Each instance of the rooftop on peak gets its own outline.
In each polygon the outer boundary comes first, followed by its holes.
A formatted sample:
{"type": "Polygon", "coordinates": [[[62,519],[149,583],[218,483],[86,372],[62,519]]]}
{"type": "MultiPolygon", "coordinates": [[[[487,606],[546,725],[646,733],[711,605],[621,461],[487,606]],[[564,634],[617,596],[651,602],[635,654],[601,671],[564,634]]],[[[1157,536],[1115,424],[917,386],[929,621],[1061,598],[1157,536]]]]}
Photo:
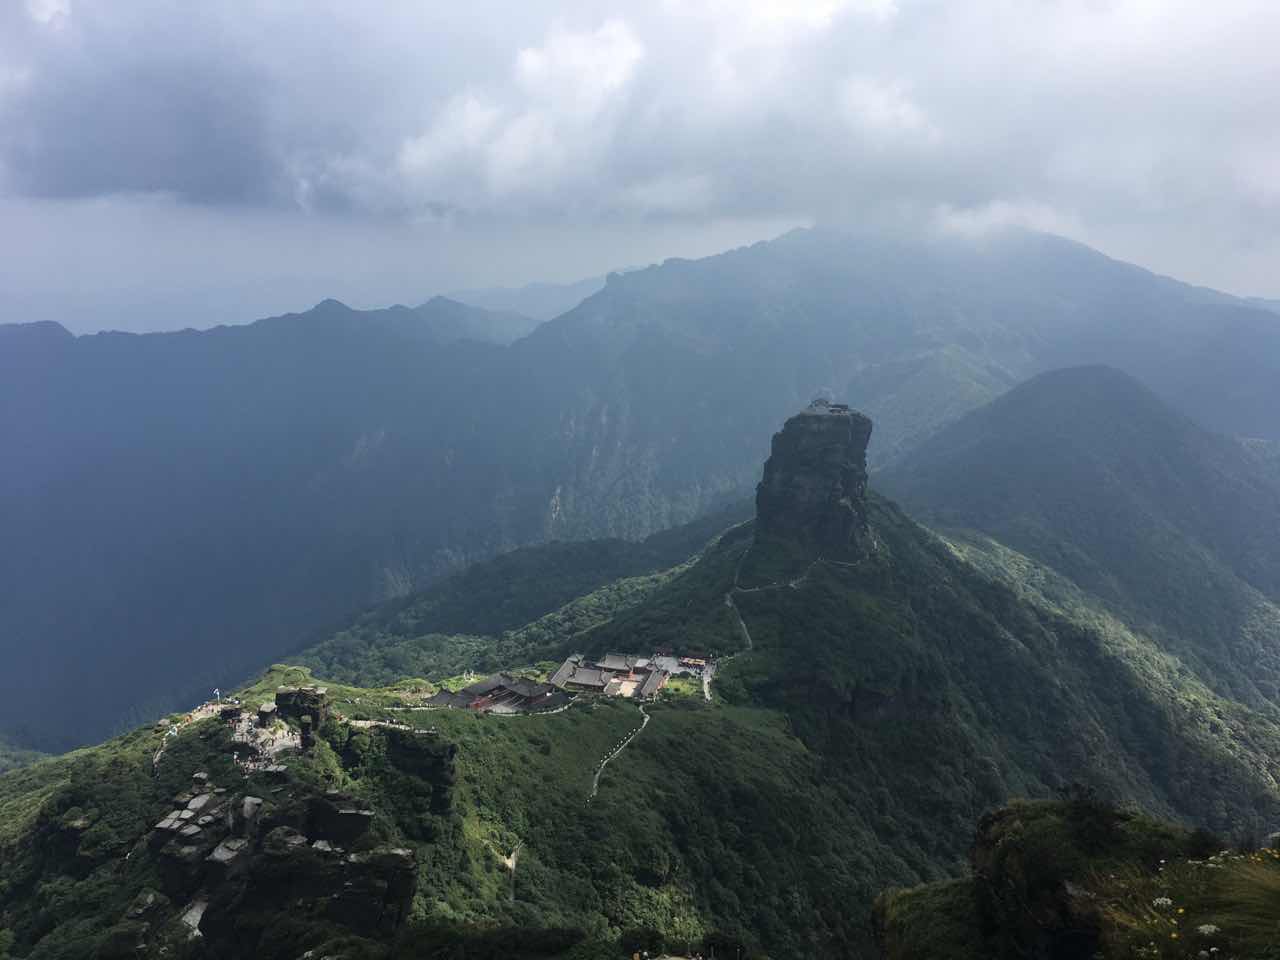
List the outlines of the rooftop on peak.
{"type": "Polygon", "coordinates": [[[814,415],[851,415],[851,410],[848,404],[833,403],[824,398],[820,397],[813,400],[802,413],[814,415]]]}

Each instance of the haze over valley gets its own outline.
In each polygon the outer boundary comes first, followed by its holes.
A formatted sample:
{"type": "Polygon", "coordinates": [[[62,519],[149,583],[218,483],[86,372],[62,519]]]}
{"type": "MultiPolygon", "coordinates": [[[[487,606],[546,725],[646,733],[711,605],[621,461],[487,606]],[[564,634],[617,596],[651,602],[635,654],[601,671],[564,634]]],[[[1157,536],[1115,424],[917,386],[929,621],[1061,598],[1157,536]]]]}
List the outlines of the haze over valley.
{"type": "Polygon", "coordinates": [[[1266,957],[1280,945],[1280,333],[1272,50],[1280,21],[1264,4],[948,5],[856,0],[446,9],[407,4],[209,5],[183,13],[149,0],[25,0],[0,12],[0,843],[0,960],[402,958],[848,957],[883,960],[1266,957]]]}

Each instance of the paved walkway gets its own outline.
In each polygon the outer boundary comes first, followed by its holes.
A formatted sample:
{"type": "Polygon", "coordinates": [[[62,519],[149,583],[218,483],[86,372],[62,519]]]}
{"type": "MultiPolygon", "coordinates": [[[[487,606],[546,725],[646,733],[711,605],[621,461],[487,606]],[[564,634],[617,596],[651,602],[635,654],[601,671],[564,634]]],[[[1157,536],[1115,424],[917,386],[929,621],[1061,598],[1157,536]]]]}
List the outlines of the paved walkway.
{"type": "Polygon", "coordinates": [[[216,716],[224,706],[238,705],[232,700],[210,700],[198,706],[171,725],[165,733],[159,747],[153,756],[153,774],[157,774],[159,766],[171,739],[175,738],[192,723],[216,716]]]}
{"type": "Polygon", "coordinates": [[[593,777],[591,790],[587,799],[588,804],[597,795],[599,780],[608,762],[617,757],[625,748],[647,725],[651,719],[642,704],[637,707],[643,718],[642,723],[627,734],[617,745],[611,753],[601,760],[597,767],[593,777]]]}
{"type": "Polygon", "coordinates": [[[408,732],[429,735],[435,735],[439,732],[436,727],[420,728],[404,723],[395,721],[373,720],[350,720],[338,714],[337,718],[346,722],[353,727],[362,729],[379,728],[393,729],[408,732]]]}
{"type": "MultiPolygon", "coordinates": [[[[744,651],[751,651],[754,645],[752,637],[734,599],[735,594],[749,594],[782,588],[797,589],[807,581],[813,570],[819,564],[827,564],[847,568],[857,568],[863,560],[852,562],[833,561],[819,557],[812,561],[798,577],[785,581],[777,581],[752,588],[744,588],[739,585],[739,577],[742,564],[749,552],[749,547],[739,559],[734,572],[733,585],[724,596],[724,602],[731,612],[744,642],[744,651]]],[[[703,689],[705,701],[711,702],[711,684],[715,671],[715,665],[709,663],[703,674],[703,689]]],[[[733,659],[738,653],[720,659],[718,663],[723,664],[733,659]]]]}
{"type": "Polygon", "coordinates": [[[247,748],[242,757],[239,750],[234,751],[234,757],[246,774],[263,770],[273,765],[278,754],[287,750],[302,750],[301,734],[282,721],[276,720],[268,727],[259,727],[256,722],[256,715],[246,710],[233,724],[233,745],[242,744],[247,748]]]}

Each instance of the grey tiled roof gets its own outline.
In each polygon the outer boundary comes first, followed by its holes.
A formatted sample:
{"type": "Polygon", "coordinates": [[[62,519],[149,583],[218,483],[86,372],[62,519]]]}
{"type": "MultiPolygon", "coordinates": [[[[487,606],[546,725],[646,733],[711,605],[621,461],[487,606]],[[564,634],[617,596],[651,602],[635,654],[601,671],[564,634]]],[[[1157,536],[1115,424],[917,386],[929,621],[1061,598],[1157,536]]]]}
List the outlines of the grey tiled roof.
{"type": "Polygon", "coordinates": [[[615,653],[611,652],[606,654],[601,660],[597,661],[597,666],[602,669],[612,671],[630,671],[642,657],[636,655],[615,653]]]}
{"type": "Polygon", "coordinates": [[[655,694],[663,683],[666,675],[661,670],[652,670],[648,675],[640,687],[639,694],[640,698],[646,698],[655,694]]]}
{"type": "Polygon", "coordinates": [[[523,697],[530,698],[536,698],[545,696],[553,690],[551,685],[523,678],[512,678],[502,686],[523,697]]]}
{"type": "Polygon", "coordinates": [[[606,671],[590,668],[576,667],[566,680],[566,684],[603,688],[611,680],[611,675],[606,671]]]}
{"type": "Polygon", "coordinates": [[[580,662],[580,658],[570,657],[560,666],[552,677],[550,681],[554,686],[563,687],[568,677],[570,677],[580,662]]]}
{"type": "Polygon", "coordinates": [[[498,673],[464,687],[464,691],[474,697],[485,695],[500,686],[504,685],[509,678],[504,674],[498,673]]]}

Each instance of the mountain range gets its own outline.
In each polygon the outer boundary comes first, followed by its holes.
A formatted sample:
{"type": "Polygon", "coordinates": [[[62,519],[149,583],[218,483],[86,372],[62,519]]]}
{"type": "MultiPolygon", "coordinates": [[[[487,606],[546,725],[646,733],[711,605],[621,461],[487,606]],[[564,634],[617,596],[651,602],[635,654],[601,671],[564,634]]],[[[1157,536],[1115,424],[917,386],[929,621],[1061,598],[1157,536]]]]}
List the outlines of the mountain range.
{"type": "Polygon", "coordinates": [[[1136,377],[1161,399],[1209,430],[1275,441],[1280,323],[1263,306],[1159,277],[1059,238],[1016,232],[981,238],[887,238],[811,229],[717,256],[616,274],[577,307],[540,325],[435,300],[420,308],[357,312],[328,301],[305,313],[203,332],[73,337],[54,324],[0,327],[0,436],[9,466],[0,482],[0,519],[8,533],[0,552],[0,663],[30,665],[0,672],[0,730],[29,746],[63,748],[193,700],[212,686],[230,684],[361,606],[411,592],[475,560],[545,540],[645,536],[740,499],[751,490],[773,425],[821,392],[866,411],[878,425],[868,455],[872,469],[890,468],[951,422],[1040,371],[1105,361],[1136,377]]]}
{"type": "Polygon", "coordinates": [[[1275,544],[1280,525],[1280,474],[1255,445],[1210,432],[1167,406],[1134,379],[1109,367],[1086,367],[1056,371],[1036,377],[949,426],[876,479],[914,515],[964,541],[970,553],[1011,548],[1053,569],[1094,601],[1175,653],[1206,683],[1261,708],[1276,703],[1280,694],[1277,649],[1280,633],[1280,553],[1275,544]]]}
{"type": "Polygon", "coordinates": [[[486,310],[511,312],[542,322],[568,311],[588,297],[598,292],[605,284],[605,276],[596,276],[570,283],[561,284],[537,282],[517,287],[493,287],[454,291],[447,294],[448,298],[486,310]]]}
{"type": "MultiPolygon", "coordinates": [[[[353,620],[293,659],[362,685],[329,682],[322,694],[306,667],[278,666],[234,695],[239,702],[180,717],[0,777],[0,922],[18,956],[296,957],[301,950],[342,957],[498,956],[588,958],[668,949],[776,957],[872,957],[885,943],[903,959],[902,937],[975,926],[966,908],[972,836],[1007,836],[1008,876],[1038,890],[1026,864],[1044,865],[1052,893],[1081,877],[1070,858],[1077,807],[1025,807],[997,820],[983,816],[1012,797],[1090,796],[1095,793],[1140,805],[1148,819],[1110,820],[1116,857],[1197,856],[1209,844],[1149,816],[1199,824],[1226,836],[1261,833],[1280,819],[1280,712],[1267,690],[1275,675],[1265,662],[1254,667],[1258,686],[1237,692],[1190,655],[1209,648],[1201,634],[1143,633],[1136,614],[1155,601],[1136,580],[1113,598],[1086,593],[1078,568],[1042,561],[968,527],[925,529],[867,484],[868,417],[817,404],[790,417],[773,439],[750,520],[740,510],[639,543],[548,544],[493,560],[353,620]],[[497,652],[504,668],[543,677],[561,655],[680,649],[717,659],[711,694],[674,683],[650,705],[588,698],[547,715],[503,717],[426,704],[497,652]],[[938,888],[871,907],[883,888],[950,881],[938,888]],[[256,705],[273,699],[286,723],[266,714],[272,741],[254,734],[256,705]],[[279,739],[288,746],[277,765],[238,766],[279,739]],[[428,674],[384,682],[401,664],[428,674]],[[932,904],[938,926],[918,925],[932,904]]],[[[1083,462],[1112,448],[1088,418],[1036,400],[1107,389],[1113,416],[1198,440],[1166,447],[1163,435],[1131,450],[1116,478],[1082,469],[1079,497],[1104,496],[1133,524],[1138,494],[1176,509],[1178,498],[1123,479],[1143,469],[1193,477],[1205,452],[1232,449],[1116,372],[1089,368],[1044,376],[1018,388],[1014,413],[1000,400],[939,434],[917,454],[949,479],[924,486],[940,498],[955,485],[954,516],[973,499],[953,460],[992,419],[1026,416],[1028,434],[1002,433],[1016,452],[1037,433],[1083,462]]],[[[1222,458],[1219,483],[1253,478],[1254,459],[1222,458]]],[[[1205,549],[1189,524],[1159,542],[1165,551],[1205,549]]],[[[1084,527],[1072,554],[1113,565],[1084,527]]],[[[1008,907],[1009,957],[1025,945],[1015,904],[1008,907]]],[[[1000,464],[999,436],[979,451],[1000,464]]],[[[1223,557],[1258,557],[1219,543],[1223,557]]]]}

